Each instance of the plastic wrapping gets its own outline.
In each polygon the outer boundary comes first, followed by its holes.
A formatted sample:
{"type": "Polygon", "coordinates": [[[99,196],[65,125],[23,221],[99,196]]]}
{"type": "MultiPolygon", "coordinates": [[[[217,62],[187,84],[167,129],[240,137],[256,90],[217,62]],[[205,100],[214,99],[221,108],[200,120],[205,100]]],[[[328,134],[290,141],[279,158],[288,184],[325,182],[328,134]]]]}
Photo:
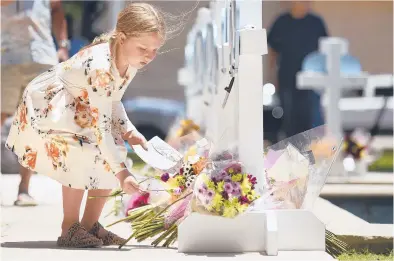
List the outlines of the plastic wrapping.
{"type": "Polygon", "coordinates": [[[263,195],[253,206],[253,210],[258,210],[282,208],[291,209],[311,209],[321,190],[325,183],[331,167],[340,151],[342,140],[337,139],[333,136],[326,132],[326,127],[323,125],[291,137],[271,146],[266,149],[264,159],[265,172],[264,173],[265,187],[263,195]]]}

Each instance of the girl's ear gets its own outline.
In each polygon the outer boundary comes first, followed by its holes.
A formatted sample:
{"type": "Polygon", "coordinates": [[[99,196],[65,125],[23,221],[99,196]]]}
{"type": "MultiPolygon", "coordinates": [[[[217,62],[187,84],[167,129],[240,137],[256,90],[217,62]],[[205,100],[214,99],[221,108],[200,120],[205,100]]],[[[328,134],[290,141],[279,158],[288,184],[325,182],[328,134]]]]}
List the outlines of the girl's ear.
{"type": "Polygon", "coordinates": [[[126,39],[126,35],[122,32],[120,32],[118,36],[120,41],[120,44],[123,44],[126,39]]]}

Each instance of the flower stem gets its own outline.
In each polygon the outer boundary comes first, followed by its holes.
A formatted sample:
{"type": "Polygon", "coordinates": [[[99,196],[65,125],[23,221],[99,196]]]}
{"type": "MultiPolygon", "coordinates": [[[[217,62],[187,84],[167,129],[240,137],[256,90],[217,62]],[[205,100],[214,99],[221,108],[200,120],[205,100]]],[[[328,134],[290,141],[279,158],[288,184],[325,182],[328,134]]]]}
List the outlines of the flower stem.
{"type": "Polygon", "coordinates": [[[178,236],[177,235],[177,226],[176,228],[172,233],[167,239],[164,243],[163,246],[165,247],[169,247],[172,242],[173,242],[174,237],[178,236]]]}
{"type": "Polygon", "coordinates": [[[106,226],[107,228],[112,226],[118,223],[126,221],[135,219],[139,217],[141,215],[146,211],[147,211],[151,210],[145,206],[143,207],[141,207],[132,212],[129,216],[122,219],[116,221],[106,226]]]}
{"type": "Polygon", "coordinates": [[[175,224],[173,224],[168,230],[164,232],[161,236],[151,243],[151,245],[155,246],[155,247],[164,239],[175,230],[177,229],[177,225],[175,224]]]}
{"type": "MultiPolygon", "coordinates": [[[[147,224],[166,211],[166,210],[179,201],[184,199],[191,195],[192,195],[193,192],[191,192],[189,193],[173,202],[174,203],[170,204],[167,206],[162,210],[154,216],[154,217],[147,221],[146,222],[143,226],[147,224]]],[[[128,242],[133,238],[138,231],[137,229],[126,241],[125,241],[119,246],[119,250],[120,249],[128,242]]]]}

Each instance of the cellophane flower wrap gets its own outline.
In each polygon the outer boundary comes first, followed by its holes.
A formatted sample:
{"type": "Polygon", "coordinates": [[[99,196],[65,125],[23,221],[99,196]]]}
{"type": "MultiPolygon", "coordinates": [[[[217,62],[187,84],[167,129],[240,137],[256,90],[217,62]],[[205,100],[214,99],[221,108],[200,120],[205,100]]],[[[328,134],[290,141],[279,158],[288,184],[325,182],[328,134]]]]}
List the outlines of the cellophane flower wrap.
{"type": "Polygon", "coordinates": [[[324,185],[342,145],[342,139],[337,138],[329,134],[325,124],[302,133],[295,135],[269,147],[265,150],[264,161],[264,192],[261,198],[254,202],[252,210],[277,209],[311,209],[315,201],[319,195],[324,185]]]}

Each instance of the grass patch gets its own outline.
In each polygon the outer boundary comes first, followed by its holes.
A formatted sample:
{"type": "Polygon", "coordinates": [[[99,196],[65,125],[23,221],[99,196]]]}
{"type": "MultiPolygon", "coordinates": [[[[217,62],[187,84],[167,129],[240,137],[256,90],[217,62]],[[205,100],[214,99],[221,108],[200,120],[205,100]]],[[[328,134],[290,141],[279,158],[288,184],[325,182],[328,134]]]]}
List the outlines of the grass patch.
{"type": "Polygon", "coordinates": [[[391,253],[386,255],[370,253],[367,251],[359,252],[353,251],[352,252],[341,254],[336,258],[340,261],[344,260],[345,261],[392,261],[394,257],[393,252],[392,250],[391,253]]]}
{"type": "Polygon", "coordinates": [[[393,150],[384,150],[382,156],[369,166],[368,170],[370,171],[379,172],[393,172],[393,150]]]}

